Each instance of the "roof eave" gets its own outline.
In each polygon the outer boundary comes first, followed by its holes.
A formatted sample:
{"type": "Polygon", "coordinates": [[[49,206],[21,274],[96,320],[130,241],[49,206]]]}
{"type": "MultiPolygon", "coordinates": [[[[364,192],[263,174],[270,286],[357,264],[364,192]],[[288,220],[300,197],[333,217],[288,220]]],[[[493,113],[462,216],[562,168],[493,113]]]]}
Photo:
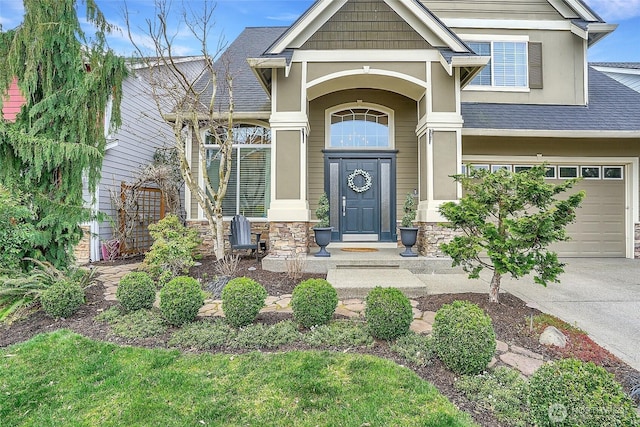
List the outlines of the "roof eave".
{"type": "Polygon", "coordinates": [[[501,129],[479,128],[462,128],[462,136],[489,136],[500,137],[504,136],[509,137],[550,137],[573,138],[640,138],[640,130],[629,131],[611,130],[565,130],[543,129],[501,129]]]}
{"type": "Polygon", "coordinates": [[[588,44],[590,47],[614,31],[618,26],[617,24],[597,23],[588,23],[588,44]]]}

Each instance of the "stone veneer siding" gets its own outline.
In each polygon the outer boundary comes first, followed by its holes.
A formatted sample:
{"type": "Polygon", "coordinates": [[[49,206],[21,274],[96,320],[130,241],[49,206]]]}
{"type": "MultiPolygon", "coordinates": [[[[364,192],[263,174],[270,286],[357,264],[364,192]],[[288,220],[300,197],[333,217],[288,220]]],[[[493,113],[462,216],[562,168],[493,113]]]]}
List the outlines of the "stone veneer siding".
{"type": "Polygon", "coordinates": [[[635,224],[635,239],[634,254],[634,258],[636,259],[640,259],[640,222],[639,224],[635,224]]]}
{"type": "MultiPolygon", "coordinates": [[[[214,255],[214,247],[215,239],[211,232],[207,221],[187,221],[187,227],[193,228],[197,230],[202,242],[198,249],[198,250],[203,256],[214,255]]],[[[262,232],[260,237],[261,241],[269,242],[269,224],[266,222],[251,222],[252,233],[262,232]]],[[[230,233],[230,221],[224,221],[224,228],[225,248],[230,249],[228,237],[230,233]]],[[[266,248],[269,249],[269,244],[266,248]]]]}
{"type": "Polygon", "coordinates": [[[431,257],[449,257],[440,250],[440,244],[450,242],[458,233],[454,230],[446,227],[439,223],[434,223],[420,222],[418,225],[419,229],[417,245],[417,249],[422,256],[431,257]]]}
{"type": "Polygon", "coordinates": [[[269,255],[272,256],[285,258],[300,254],[306,254],[309,250],[308,248],[311,243],[314,243],[310,235],[310,224],[306,222],[273,222],[269,224],[269,255]]]}
{"type": "Polygon", "coordinates": [[[85,264],[90,261],[91,249],[91,233],[89,225],[80,225],[83,232],[83,236],[79,243],[74,247],[74,256],[78,264],[85,264]]]}

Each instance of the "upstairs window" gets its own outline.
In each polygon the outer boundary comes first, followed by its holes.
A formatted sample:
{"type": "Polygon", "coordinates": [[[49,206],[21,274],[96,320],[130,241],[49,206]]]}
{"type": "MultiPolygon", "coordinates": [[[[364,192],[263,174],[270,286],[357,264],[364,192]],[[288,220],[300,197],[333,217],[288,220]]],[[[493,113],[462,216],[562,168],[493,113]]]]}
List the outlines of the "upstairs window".
{"type": "Polygon", "coordinates": [[[490,56],[491,60],[481,72],[470,82],[470,86],[510,88],[528,88],[528,71],[527,42],[497,42],[469,42],[468,45],[478,54],[484,56],[490,56]]]}

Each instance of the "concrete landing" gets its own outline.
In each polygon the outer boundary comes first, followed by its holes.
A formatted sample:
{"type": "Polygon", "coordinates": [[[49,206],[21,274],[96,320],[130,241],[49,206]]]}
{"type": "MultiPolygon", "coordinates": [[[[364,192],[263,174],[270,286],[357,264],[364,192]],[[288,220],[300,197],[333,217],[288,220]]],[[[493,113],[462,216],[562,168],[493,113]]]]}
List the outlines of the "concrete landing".
{"type": "Polygon", "coordinates": [[[349,268],[334,268],[327,271],[327,280],[336,290],[340,298],[364,298],[370,290],[377,286],[384,287],[394,287],[399,289],[409,298],[427,295],[428,291],[427,285],[407,269],[390,268],[371,268],[367,269],[349,268]]]}

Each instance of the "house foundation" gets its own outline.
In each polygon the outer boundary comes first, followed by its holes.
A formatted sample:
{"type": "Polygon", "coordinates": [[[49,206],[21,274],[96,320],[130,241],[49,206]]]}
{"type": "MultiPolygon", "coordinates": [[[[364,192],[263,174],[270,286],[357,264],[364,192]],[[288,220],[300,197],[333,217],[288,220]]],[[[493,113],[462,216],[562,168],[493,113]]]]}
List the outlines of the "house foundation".
{"type": "Polygon", "coordinates": [[[292,255],[305,254],[309,252],[309,245],[314,242],[310,237],[310,227],[308,222],[271,222],[269,225],[269,255],[282,258],[291,257],[292,255]]]}
{"type": "Polygon", "coordinates": [[[90,225],[80,225],[83,232],[83,236],[79,243],[74,247],[74,255],[77,264],[85,264],[90,262],[91,250],[91,234],[90,225]]]}
{"type": "Polygon", "coordinates": [[[448,257],[440,248],[441,244],[450,242],[458,233],[454,230],[446,227],[439,223],[425,222],[421,222],[417,224],[419,228],[417,247],[420,255],[435,258],[441,258],[448,257]]]}

